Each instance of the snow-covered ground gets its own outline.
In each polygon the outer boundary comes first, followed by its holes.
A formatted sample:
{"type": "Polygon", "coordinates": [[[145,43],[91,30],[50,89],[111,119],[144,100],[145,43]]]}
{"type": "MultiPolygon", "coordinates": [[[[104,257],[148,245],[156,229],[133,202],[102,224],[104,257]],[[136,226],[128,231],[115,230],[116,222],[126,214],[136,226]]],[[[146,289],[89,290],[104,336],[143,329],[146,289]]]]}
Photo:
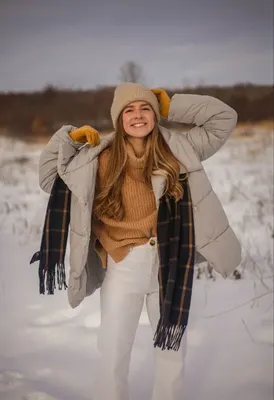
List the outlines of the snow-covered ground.
{"type": "MultiPolygon", "coordinates": [[[[186,390],[182,400],[273,400],[273,185],[273,135],[258,131],[254,137],[231,139],[218,154],[204,163],[213,185],[227,212],[230,221],[242,243],[243,249],[243,262],[239,269],[243,274],[243,280],[224,280],[215,274],[216,280],[208,279],[205,274],[195,282],[193,294],[191,319],[189,327],[189,342],[186,363],[186,390]]],[[[96,339],[100,317],[98,292],[84,301],[82,305],[74,310],[70,309],[64,292],[57,292],[55,296],[39,296],[38,291],[37,264],[29,265],[29,259],[38,248],[48,196],[38,188],[37,167],[41,146],[25,144],[17,141],[0,138],[0,359],[0,400],[92,400],[92,383],[97,360],[96,339]]],[[[132,400],[149,400],[153,376],[153,353],[152,338],[145,309],[140,322],[133,353],[130,377],[132,400]]]]}

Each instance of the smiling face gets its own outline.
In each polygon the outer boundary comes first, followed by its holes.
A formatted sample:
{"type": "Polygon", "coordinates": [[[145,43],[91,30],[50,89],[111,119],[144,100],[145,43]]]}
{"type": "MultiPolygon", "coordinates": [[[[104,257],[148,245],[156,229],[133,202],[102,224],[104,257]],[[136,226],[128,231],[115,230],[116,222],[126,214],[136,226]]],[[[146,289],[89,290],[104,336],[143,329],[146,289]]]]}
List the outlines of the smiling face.
{"type": "Polygon", "coordinates": [[[137,138],[143,138],[149,135],[152,131],[154,127],[155,123],[155,116],[153,108],[146,102],[142,101],[136,101],[127,105],[122,112],[122,120],[124,129],[127,134],[132,137],[137,138]]]}

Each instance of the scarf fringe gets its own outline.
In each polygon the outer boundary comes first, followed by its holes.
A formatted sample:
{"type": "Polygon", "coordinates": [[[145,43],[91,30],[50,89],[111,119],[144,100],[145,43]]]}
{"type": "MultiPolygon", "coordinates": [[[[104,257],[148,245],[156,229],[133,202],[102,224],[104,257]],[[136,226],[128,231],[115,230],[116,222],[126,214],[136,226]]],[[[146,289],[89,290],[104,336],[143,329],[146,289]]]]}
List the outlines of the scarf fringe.
{"type": "Polygon", "coordinates": [[[154,336],[154,347],[158,347],[162,349],[163,350],[171,350],[178,351],[180,347],[181,341],[186,328],[186,325],[165,324],[162,320],[163,319],[160,319],[154,336]]]}
{"type": "Polygon", "coordinates": [[[57,263],[52,267],[48,268],[47,266],[42,268],[39,268],[39,290],[40,294],[45,294],[45,287],[47,291],[47,294],[53,295],[56,288],[56,275],[57,277],[57,281],[58,289],[61,290],[64,288],[65,291],[67,289],[66,278],[65,267],[64,263],[57,263]]]}

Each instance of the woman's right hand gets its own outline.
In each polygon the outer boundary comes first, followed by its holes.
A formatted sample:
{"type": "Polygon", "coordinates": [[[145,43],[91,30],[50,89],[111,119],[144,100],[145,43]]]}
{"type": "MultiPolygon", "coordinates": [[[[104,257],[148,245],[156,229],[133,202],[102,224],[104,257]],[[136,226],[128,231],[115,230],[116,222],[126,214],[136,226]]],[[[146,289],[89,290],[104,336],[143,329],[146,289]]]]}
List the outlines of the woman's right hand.
{"type": "Polygon", "coordinates": [[[87,125],[85,125],[72,131],[69,134],[72,140],[82,143],[87,143],[92,147],[96,146],[100,144],[100,136],[97,130],[87,125]]]}

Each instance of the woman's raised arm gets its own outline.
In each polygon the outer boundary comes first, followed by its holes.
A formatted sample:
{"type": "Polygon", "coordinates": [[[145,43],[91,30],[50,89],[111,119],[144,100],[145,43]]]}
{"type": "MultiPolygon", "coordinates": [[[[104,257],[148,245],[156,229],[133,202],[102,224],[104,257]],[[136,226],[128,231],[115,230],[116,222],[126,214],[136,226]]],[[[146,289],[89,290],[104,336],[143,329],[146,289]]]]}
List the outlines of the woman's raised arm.
{"type": "Polygon", "coordinates": [[[237,112],[229,106],[218,99],[207,95],[183,94],[175,94],[172,98],[169,107],[168,120],[188,124],[193,124],[197,126],[185,133],[188,140],[194,148],[202,161],[210,157],[219,150],[229,137],[236,125],[237,121],[237,112]]]}
{"type": "Polygon", "coordinates": [[[84,144],[72,140],[69,134],[71,132],[76,128],[70,125],[66,125],[61,128],[53,135],[44,149],[40,157],[39,168],[39,185],[45,192],[50,193],[54,182],[57,175],[58,166],[62,166],[65,167],[74,156],[78,149],[84,144]]]}

